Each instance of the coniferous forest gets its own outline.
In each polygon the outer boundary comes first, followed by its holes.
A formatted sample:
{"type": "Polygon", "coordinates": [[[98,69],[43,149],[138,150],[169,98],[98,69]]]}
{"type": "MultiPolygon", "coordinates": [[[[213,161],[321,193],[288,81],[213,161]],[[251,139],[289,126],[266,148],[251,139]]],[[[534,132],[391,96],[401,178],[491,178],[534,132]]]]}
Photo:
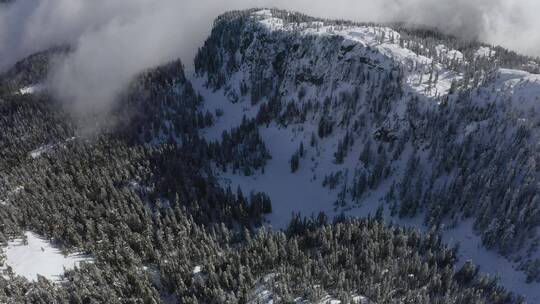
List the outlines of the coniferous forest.
{"type": "MultiPolygon", "coordinates": [[[[493,56],[477,57],[476,49],[487,46],[477,42],[466,42],[430,29],[407,27],[401,24],[381,25],[319,19],[284,11],[268,11],[281,22],[278,30],[264,24],[266,16],[251,10],[226,13],[216,20],[211,34],[199,50],[194,62],[195,76],[189,75],[179,59],[138,74],[106,117],[76,117],[46,89],[23,95],[20,89],[45,83],[53,60],[72,51],[69,46],[55,47],[22,60],[0,76],[0,241],[3,247],[29,230],[52,243],[65,254],[80,253],[92,258],[67,271],[57,283],[40,276],[35,282],[20,276],[9,266],[0,269],[0,303],[78,303],[308,303],[462,303],[526,303],[524,298],[503,288],[496,276],[487,274],[473,262],[460,260],[459,245],[443,242],[440,229],[470,218],[484,248],[516,260],[530,283],[540,280],[540,262],[534,253],[540,240],[536,234],[540,221],[538,178],[538,119],[533,111],[516,107],[498,86],[500,69],[518,69],[532,75],[540,72],[540,61],[493,46],[493,56]],[[272,194],[221,182],[223,173],[253,178],[266,174],[275,156],[265,128],[298,128],[301,140],[293,143],[285,164],[288,174],[300,174],[325,157],[333,171],[310,173],[319,188],[336,193],[336,200],[328,202],[336,214],[291,214],[286,229],[273,229],[269,219],[276,207],[272,194]],[[430,59],[430,63],[402,62],[374,47],[351,43],[339,31],[359,27],[373,33],[373,43],[388,43],[430,59]],[[223,120],[229,106],[241,103],[250,112],[212,140],[204,133],[223,120]],[[207,108],[204,94],[194,87],[192,76],[202,80],[208,92],[225,92],[220,110],[207,108]],[[349,216],[346,211],[370,202],[373,193],[382,193],[378,210],[363,217],[349,216]],[[406,228],[388,219],[421,218],[422,227],[406,228]],[[90,133],[82,127],[96,121],[101,124],[90,133]],[[454,56],[449,50],[458,50],[463,57],[454,56]],[[327,35],[316,34],[324,27],[327,35]]],[[[0,253],[0,264],[4,265],[7,257],[0,253]]],[[[307,204],[290,200],[288,204],[307,204]]]]}

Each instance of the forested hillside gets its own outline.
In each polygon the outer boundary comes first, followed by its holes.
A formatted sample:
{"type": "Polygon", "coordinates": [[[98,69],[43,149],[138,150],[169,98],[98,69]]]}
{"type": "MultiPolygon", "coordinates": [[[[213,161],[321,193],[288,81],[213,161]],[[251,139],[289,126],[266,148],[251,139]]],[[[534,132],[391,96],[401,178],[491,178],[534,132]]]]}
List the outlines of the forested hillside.
{"type": "Polygon", "coordinates": [[[47,76],[51,60],[71,50],[62,46],[28,57],[0,77],[0,241],[3,246],[30,230],[66,253],[85,253],[89,258],[54,282],[42,277],[32,282],[13,271],[6,256],[0,253],[0,303],[336,303],[525,303],[525,299],[500,286],[496,277],[486,275],[472,262],[460,261],[459,247],[442,242],[443,230],[471,217],[486,247],[517,259],[531,282],[539,279],[537,179],[537,121],[534,99],[540,87],[538,61],[500,48],[465,42],[427,30],[323,20],[278,10],[254,10],[226,13],[215,21],[212,33],[194,60],[195,75],[187,75],[180,60],[147,70],[134,79],[96,133],[81,130],[81,124],[101,120],[97,117],[77,118],[47,89],[47,76]],[[425,226],[406,228],[389,223],[404,218],[421,218],[425,226]],[[309,201],[282,187],[286,182],[298,192],[312,192],[321,201],[309,201]],[[360,218],[350,217],[355,209],[367,211],[360,218]],[[283,167],[284,175],[272,175],[283,167]]]}
{"type": "MultiPolygon", "coordinates": [[[[465,219],[473,218],[475,231],[481,235],[484,247],[520,261],[519,267],[526,270],[530,280],[537,280],[539,207],[538,200],[538,106],[540,87],[539,64],[537,59],[522,56],[500,48],[473,42],[465,42],[427,30],[323,20],[276,10],[230,12],[218,19],[211,36],[194,61],[197,72],[213,90],[222,90],[232,103],[251,103],[252,109],[244,113],[252,116],[263,129],[277,129],[284,138],[280,141],[264,138],[278,145],[299,145],[290,155],[291,172],[336,192],[334,203],[337,211],[361,207],[374,211],[381,206],[390,218],[422,218],[427,226],[452,228],[465,219]]],[[[219,107],[228,107],[216,101],[219,107]]]]}

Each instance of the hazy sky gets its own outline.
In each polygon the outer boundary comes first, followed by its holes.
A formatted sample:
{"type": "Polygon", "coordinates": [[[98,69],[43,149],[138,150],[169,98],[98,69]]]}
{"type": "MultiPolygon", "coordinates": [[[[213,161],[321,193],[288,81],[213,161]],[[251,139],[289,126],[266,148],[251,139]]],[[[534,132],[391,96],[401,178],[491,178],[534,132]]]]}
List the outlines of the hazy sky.
{"type": "Polygon", "coordinates": [[[5,70],[18,60],[38,51],[57,45],[67,43],[74,46],[74,52],[57,63],[48,81],[56,95],[81,113],[106,110],[120,92],[136,74],[147,68],[181,57],[186,62],[190,63],[197,49],[208,35],[214,18],[226,10],[256,7],[273,7],[290,9],[321,17],[340,18],[358,21],[402,21],[438,27],[444,31],[466,38],[476,38],[489,43],[502,45],[525,54],[540,55],[540,0],[16,0],[12,4],[0,6],[0,71],[5,70]]]}

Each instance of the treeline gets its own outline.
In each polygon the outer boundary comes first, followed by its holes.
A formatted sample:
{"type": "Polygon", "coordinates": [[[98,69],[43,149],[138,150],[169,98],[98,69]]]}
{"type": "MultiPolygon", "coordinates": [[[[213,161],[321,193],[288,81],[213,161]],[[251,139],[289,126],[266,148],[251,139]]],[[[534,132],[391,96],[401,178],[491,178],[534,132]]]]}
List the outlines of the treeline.
{"type": "Polygon", "coordinates": [[[268,290],[275,302],[286,303],[300,300],[315,303],[328,296],[349,304],[355,295],[363,297],[371,303],[523,303],[523,299],[517,298],[498,286],[495,278],[478,275],[478,269],[469,262],[457,269],[455,249],[444,247],[436,234],[423,235],[415,230],[387,227],[377,219],[355,220],[340,219],[330,225],[322,213],[317,219],[302,219],[295,216],[286,232],[272,232],[262,229],[254,233],[247,231],[232,231],[219,224],[208,228],[198,224],[180,207],[158,209],[148,219],[148,224],[153,225],[151,253],[156,254],[156,263],[149,263],[140,259],[140,251],[133,250],[129,237],[118,243],[100,243],[101,254],[94,264],[86,264],[79,269],[67,272],[61,288],[56,288],[45,280],[29,283],[19,278],[6,279],[0,276],[0,299],[13,303],[157,303],[165,299],[179,303],[248,303],[257,296],[257,290],[268,290]]]}

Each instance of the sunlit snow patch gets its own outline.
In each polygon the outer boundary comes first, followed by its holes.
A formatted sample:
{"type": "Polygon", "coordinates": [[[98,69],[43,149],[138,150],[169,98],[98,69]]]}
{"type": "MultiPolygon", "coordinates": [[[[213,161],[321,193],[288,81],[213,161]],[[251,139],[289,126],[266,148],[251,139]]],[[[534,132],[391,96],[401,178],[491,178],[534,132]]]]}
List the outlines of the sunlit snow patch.
{"type": "Polygon", "coordinates": [[[488,58],[493,57],[496,53],[496,51],[488,47],[482,46],[475,52],[475,57],[478,58],[486,57],[488,58]]]}
{"type": "Polygon", "coordinates": [[[51,151],[54,147],[55,146],[51,144],[47,144],[47,145],[42,146],[34,150],[29,153],[30,157],[34,159],[41,157],[44,153],[47,153],[51,151]]]}
{"type": "Polygon", "coordinates": [[[7,266],[10,266],[15,274],[22,276],[32,281],[37,280],[37,276],[40,275],[52,281],[60,281],[65,270],[72,269],[77,266],[82,262],[91,260],[88,256],[75,254],[65,256],[48,241],[31,232],[26,232],[27,242],[25,245],[22,239],[17,239],[8,243],[8,246],[2,249],[6,256],[5,262],[1,269],[6,269],[7,266]]]}
{"type": "Polygon", "coordinates": [[[44,85],[40,84],[35,84],[37,85],[32,85],[25,87],[21,88],[18,92],[22,95],[35,94],[40,92],[44,90],[44,85]]]}
{"type": "Polygon", "coordinates": [[[540,75],[518,70],[506,69],[500,69],[495,80],[490,88],[498,93],[498,97],[510,102],[514,108],[524,111],[529,111],[533,108],[537,114],[540,110],[540,75]]]}
{"type": "MultiPolygon", "coordinates": [[[[388,59],[387,63],[391,61],[400,62],[402,66],[406,68],[405,73],[406,82],[412,91],[430,98],[444,96],[448,94],[454,81],[458,81],[464,76],[447,68],[430,58],[416,53],[411,50],[399,45],[400,33],[388,27],[382,26],[365,25],[353,26],[343,26],[327,25],[323,22],[308,22],[289,24],[284,23],[282,19],[273,16],[271,10],[261,10],[254,13],[259,23],[271,31],[288,31],[310,36],[340,36],[350,43],[374,48],[388,59]]],[[[457,50],[450,49],[443,45],[439,45],[435,48],[439,57],[445,57],[451,61],[460,62],[464,60],[464,54],[457,50]]],[[[488,48],[481,48],[478,54],[486,56],[495,54],[488,48]]],[[[378,58],[373,57],[373,61],[378,61],[378,58]]],[[[372,54],[370,56],[377,56],[372,54]]]]}
{"type": "Polygon", "coordinates": [[[56,143],[52,143],[41,146],[37,149],[33,150],[29,153],[29,156],[34,159],[41,157],[44,154],[51,153],[55,148],[60,147],[65,147],[66,143],[74,141],[77,137],[70,137],[62,142],[56,143]]]}
{"type": "Polygon", "coordinates": [[[194,266],[193,273],[193,274],[197,274],[201,272],[202,270],[202,266],[196,266],[195,268],[194,266]]]}
{"type": "Polygon", "coordinates": [[[456,227],[446,230],[442,235],[443,241],[450,244],[454,244],[459,243],[459,260],[457,266],[461,267],[468,259],[480,267],[480,271],[494,276],[498,276],[501,284],[509,290],[518,294],[527,296],[527,303],[540,303],[540,284],[535,282],[531,283],[526,283],[526,274],[518,269],[518,263],[514,263],[495,252],[485,249],[482,245],[482,238],[475,233],[474,226],[474,221],[471,219],[466,219],[459,223],[456,227]]]}

